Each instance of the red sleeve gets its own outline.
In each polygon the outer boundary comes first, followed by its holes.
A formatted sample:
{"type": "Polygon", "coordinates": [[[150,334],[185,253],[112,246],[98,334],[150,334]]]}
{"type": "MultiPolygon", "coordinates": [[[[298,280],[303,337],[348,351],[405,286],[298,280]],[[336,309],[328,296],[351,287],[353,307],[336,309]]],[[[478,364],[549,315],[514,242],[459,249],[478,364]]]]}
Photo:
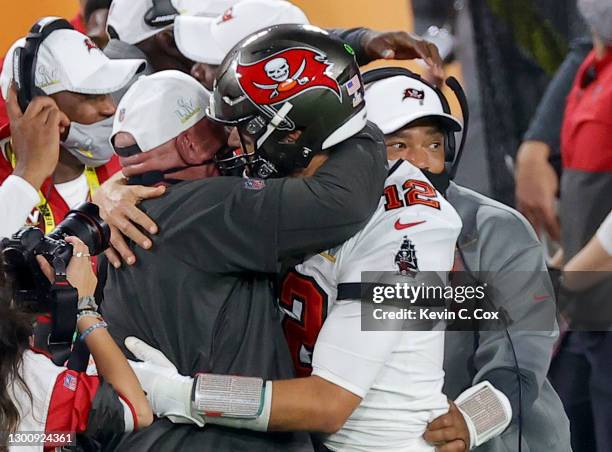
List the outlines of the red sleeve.
{"type": "Polygon", "coordinates": [[[116,173],[121,170],[121,166],[117,155],[113,155],[110,161],[104,165],[100,166],[96,170],[98,177],[100,183],[103,183],[116,173]]]}
{"type": "Polygon", "coordinates": [[[75,30],[83,34],[87,34],[83,16],[79,12],[77,15],[70,20],[70,24],[75,28],[75,30]]]}
{"type": "Polygon", "coordinates": [[[51,396],[45,429],[46,432],[85,432],[93,400],[100,384],[100,379],[96,376],[89,376],[84,373],[80,373],[70,370],[66,370],[58,375],[51,396]]]}

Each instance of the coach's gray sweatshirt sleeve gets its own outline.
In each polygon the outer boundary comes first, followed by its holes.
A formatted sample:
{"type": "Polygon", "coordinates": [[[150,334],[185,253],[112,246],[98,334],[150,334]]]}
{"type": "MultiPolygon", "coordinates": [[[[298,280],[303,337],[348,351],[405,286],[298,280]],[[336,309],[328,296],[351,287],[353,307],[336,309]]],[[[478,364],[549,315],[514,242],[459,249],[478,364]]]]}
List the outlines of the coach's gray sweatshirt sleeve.
{"type": "Polygon", "coordinates": [[[519,388],[515,366],[514,351],[517,359],[521,382],[522,410],[529,409],[537,398],[547,375],[554,343],[558,335],[555,313],[554,291],[547,271],[541,246],[533,231],[517,213],[499,212],[483,224],[479,230],[483,248],[490,251],[482,254],[481,268],[489,270],[481,278],[487,282],[491,302],[507,316],[509,334],[512,340],[513,350],[505,331],[497,328],[486,331],[486,327],[480,330],[480,341],[474,357],[474,363],[477,371],[473,384],[487,379],[497,388],[506,394],[512,405],[514,420],[519,412],[519,388]]]}
{"type": "Polygon", "coordinates": [[[340,39],[350,45],[354,51],[356,60],[359,65],[362,66],[366,65],[373,60],[369,57],[368,57],[362,44],[365,34],[371,31],[371,29],[359,27],[358,28],[344,29],[332,29],[328,30],[332,35],[340,39]]]}
{"type": "Polygon", "coordinates": [[[156,240],[169,241],[182,258],[201,270],[215,273],[248,272],[276,273],[283,259],[319,252],[342,243],[361,229],[373,214],[381,197],[387,172],[386,152],[382,132],[373,125],[368,125],[361,132],[331,149],[329,158],[313,176],[264,180],[222,177],[183,183],[169,189],[164,202],[144,202],[144,208],[151,206],[154,210],[146,210],[157,222],[162,233],[156,240]]]}
{"type": "Polygon", "coordinates": [[[281,195],[279,210],[278,258],[281,260],[287,257],[310,253],[319,252],[342,243],[361,229],[366,223],[376,208],[381,196],[387,172],[385,149],[382,134],[377,128],[369,126],[357,136],[340,144],[331,152],[329,160],[321,167],[313,177],[289,179],[285,182],[281,195]]]}

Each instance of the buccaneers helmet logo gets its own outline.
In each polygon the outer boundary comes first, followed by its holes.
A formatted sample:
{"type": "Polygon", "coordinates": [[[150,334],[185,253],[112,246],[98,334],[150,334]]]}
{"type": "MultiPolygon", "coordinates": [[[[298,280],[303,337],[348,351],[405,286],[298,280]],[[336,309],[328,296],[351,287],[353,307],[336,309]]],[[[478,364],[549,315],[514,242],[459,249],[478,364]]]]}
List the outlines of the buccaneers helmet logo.
{"type": "Polygon", "coordinates": [[[329,75],[329,70],[332,66],[324,53],[307,48],[292,48],[277,53],[259,61],[249,64],[238,64],[237,71],[240,75],[238,79],[242,89],[253,102],[259,105],[273,105],[291,98],[302,92],[316,88],[327,89],[333,92],[341,99],[341,92],[337,81],[329,75]]]}

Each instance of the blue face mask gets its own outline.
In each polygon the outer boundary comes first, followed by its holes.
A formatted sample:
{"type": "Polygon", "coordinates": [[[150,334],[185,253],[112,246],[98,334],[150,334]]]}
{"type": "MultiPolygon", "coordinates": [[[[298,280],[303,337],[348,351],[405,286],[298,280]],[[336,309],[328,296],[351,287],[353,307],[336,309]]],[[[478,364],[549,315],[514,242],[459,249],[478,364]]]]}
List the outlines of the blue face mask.
{"type": "Polygon", "coordinates": [[[62,145],[82,163],[87,166],[95,168],[103,165],[109,162],[113,155],[114,151],[109,140],[112,132],[113,120],[113,116],[104,120],[91,124],[86,125],[75,122],[71,122],[68,136],[62,145]]]}

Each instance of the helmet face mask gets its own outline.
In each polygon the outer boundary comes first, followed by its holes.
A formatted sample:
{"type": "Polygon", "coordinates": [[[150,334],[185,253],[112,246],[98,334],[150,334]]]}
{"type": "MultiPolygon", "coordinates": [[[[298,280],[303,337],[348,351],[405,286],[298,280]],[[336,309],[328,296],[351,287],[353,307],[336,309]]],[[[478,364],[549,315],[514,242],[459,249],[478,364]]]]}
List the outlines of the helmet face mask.
{"type": "Polygon", "coordinates": [[[260,31],[236,46],[221,64],[209,110],[209,117],[226,125],[237,127],[243,148],[242,158],[233,158],[249,167],[250,175],[254,177],[283,177],[308,166],[313,156],[359,132],[366,124],[363,96],[363,86],[352,49],[316,27],[300,25],[279,25],[260,31]],[[287,135],[297,130],[301,134],[294,140],[287,140],[287,135]]]}

